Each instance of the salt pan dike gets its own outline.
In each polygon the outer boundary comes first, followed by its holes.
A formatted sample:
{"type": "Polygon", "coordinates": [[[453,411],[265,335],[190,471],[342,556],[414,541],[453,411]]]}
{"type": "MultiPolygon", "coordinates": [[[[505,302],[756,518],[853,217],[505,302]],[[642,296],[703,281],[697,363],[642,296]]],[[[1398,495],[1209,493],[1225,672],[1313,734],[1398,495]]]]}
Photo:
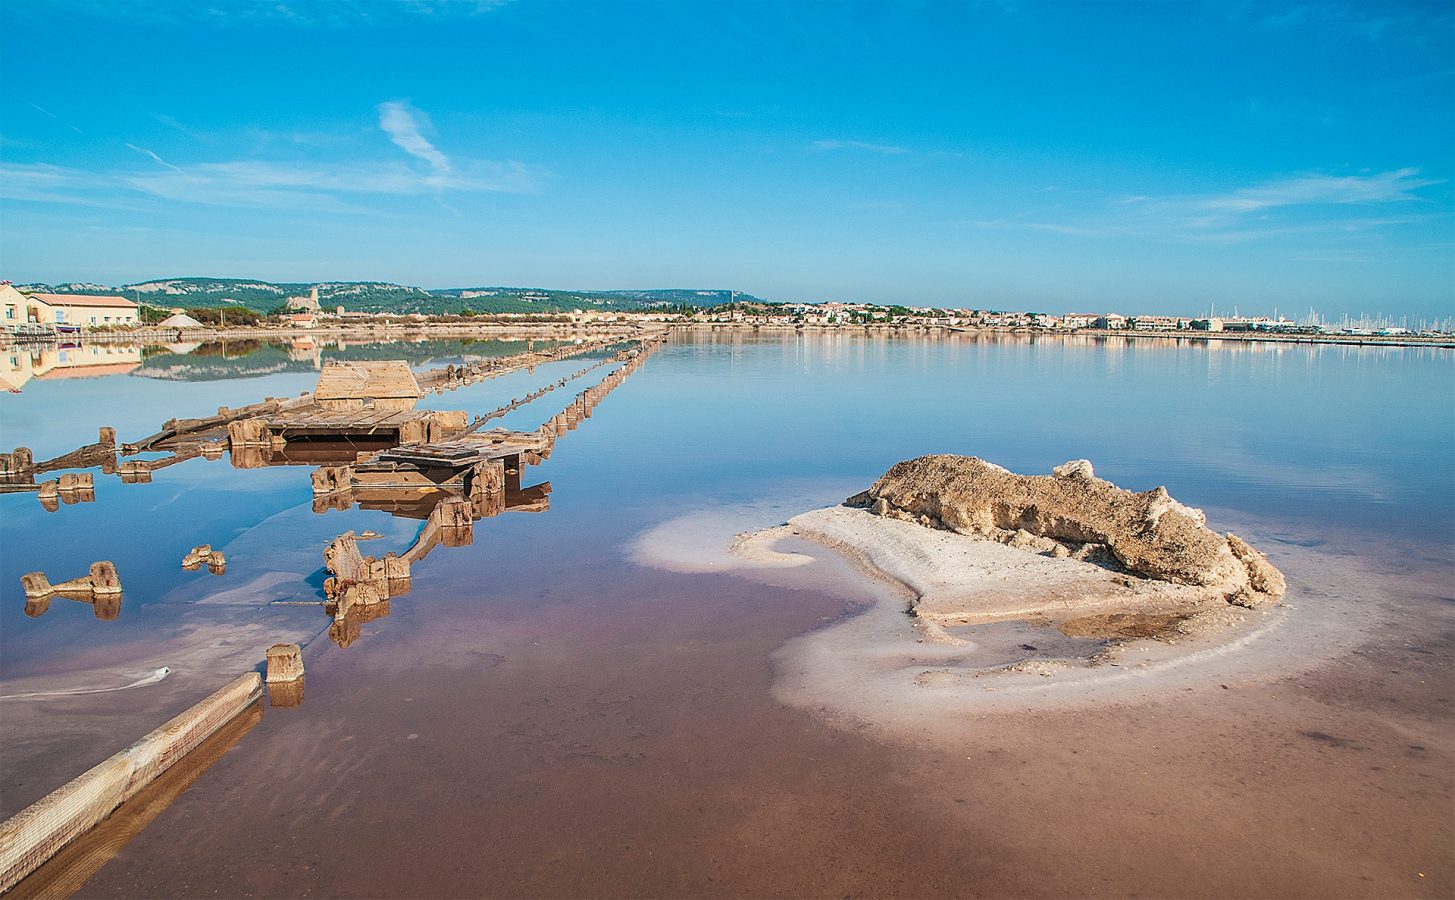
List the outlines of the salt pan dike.
{"type": "Polygon", "coordinates": [[[680,571],[728,571],[782,588],[828,590],[851,603],[845,616],[788,642],[775,656],[777,699],[857,729],[869,727],[898,737],[952,736],[983,715],[1028,708],[1068,708],[1135,703],[1181,693],[1275,680],[1325,663],[1359,645],[1381,614],[1382,580],[1362,572],[1352,559],[1280,541],[1276,567],[1246,539],[1210,530],[1204,512],[1181,505],[1162,487],[1136,494],[1096,477],[1089,461],[1075,460],[1044,476],[1020,476],[974,457],[940,455],[904,461],[844,504],[794,515],[784,524],[763,528],[787,502],[690,512],[640,536],[632,553],[643,564],[680,571]]]}

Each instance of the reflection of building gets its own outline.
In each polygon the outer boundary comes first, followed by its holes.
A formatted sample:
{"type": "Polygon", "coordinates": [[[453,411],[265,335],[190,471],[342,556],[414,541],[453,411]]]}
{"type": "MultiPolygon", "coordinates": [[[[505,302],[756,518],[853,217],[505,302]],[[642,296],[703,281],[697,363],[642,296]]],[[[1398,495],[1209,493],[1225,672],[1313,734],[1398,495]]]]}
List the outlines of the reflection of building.
{"type": "Polygon", "coordinates": [[[316,371],[322,368],[321,345],[311,337],[305,336],[292,340],[287,351],[288,358],[293,361],[303,361],[310,362],[316,371]]]}
{"type": "Polygon", "coordinates": [[[127,374],[142,364],[142,348],[131,346],[97,346],[35,345],[23,347],[11,347],[0,353],[0,381],[5,389],[18,390],[31,379],[53,380],[127,374]]]}
{"type": "Polygon", "coordinates": [[[6,326],[13,327],[28,324],[55,326],[135,325],[138,321],[137,304],[123,297],[94,295],[33,293],[23,294],[8,283],[0,283],[0,303],[3,307],[3,321],[6,326]]]}

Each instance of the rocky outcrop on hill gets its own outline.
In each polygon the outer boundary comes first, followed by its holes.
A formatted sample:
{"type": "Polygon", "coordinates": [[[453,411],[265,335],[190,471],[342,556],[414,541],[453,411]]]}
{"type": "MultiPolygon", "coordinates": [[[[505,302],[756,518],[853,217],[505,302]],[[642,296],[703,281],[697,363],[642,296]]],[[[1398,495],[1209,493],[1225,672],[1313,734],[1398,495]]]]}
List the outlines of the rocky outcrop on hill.
{"type": "Polygon", "coordinates": [[[1204,513],[1175,501],[1163,487],[1136,494],[1095,476],[1091,462],[1077,459],[1055,468],[1050,476],[1021,476],[973,456],[929,455],[898,463],[848,505],[867,507],[876,514],[988,539],[1057,558],[1073,558],[1099,563],[1151,580],[1210,588],[1238,606],[1253,606],[1279,599],[1287,588],[1282,574],[1260,553],[1234,534],[1221,535],[1207,528],[1204,513]]]}

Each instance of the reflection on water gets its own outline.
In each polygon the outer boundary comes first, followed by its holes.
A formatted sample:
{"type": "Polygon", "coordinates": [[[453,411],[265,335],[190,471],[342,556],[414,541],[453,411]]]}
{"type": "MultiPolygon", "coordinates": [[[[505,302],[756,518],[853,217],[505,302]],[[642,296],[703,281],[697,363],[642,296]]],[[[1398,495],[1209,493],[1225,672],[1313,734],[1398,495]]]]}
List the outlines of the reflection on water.
{"type": "MultiPolygon", "coordinates": [[[[222,406],[216,416],[187,420],[169,419],[158,434],[121,446],[122,455],[148,454],[116,465],[116,432],[103,427],[100,440],[49,462],[55,467],[106,462],[123,484],[149,485],[153,471],[201,457],[217,458],[225,439],[236,455],[251,451],[246,462],[235,457],[233,469],[255,469],[325,461],[341,463],[313,473],[313,489],[329,500],[312,508],[317,514],[365,503],[398,517],[423,518],[423,525],[408,548],[376,558],[362,554],[352,529],[335,538],[324,551],[327,634],[342,649],[359,641],[364,624],[388,616],[390,599],[410,593],[412,568],[439,546],[464,548],[474,542],[474,522],[513,509],[542,512],[549,506],[549,483],[523,487],[520,479],[527,465],[547,459],[557,436],[590,415],[591,408],[646,358],[638,349],[628,349],[505,404],[495,412],[517,409],[607,363],[621,363],[598,384],[581,391],[569,406],[532,434],[477,431],[485,416],[467,428],[467,413],[423,412],[427,427],[408,437],[403,427],[380,434],[377,424],[387,418],[410,415],[421,390],[407,367],[375,362],[325,367],[319,384],[351,383],[344,394],[317,395],[328,402],[301,400],[289,407],[271,399],[234,411],[222,406]],[[270,417],[286,410],[295,425],[322,439],[301,441],[303,453],[287,454],[288,440],[270,417]],[[363,433],[366,446],[329,438],[329,434],[363,433]]],[[[110,561],[93,563],[89,575],[52,585],[42,571],[24,575],[25,615],[33,620],[45,614],[55,596],[90,602],[98,619],[115,621],[120,615],[121,587],[115,566],[110,561]]],[[[446,391],[501,374],[500,366],[450,365],[433,382],[446,391]]],[[[215,576],[225,573],[226,553],[202,542],[183,555],[181,569],[196,572],[204,563],[215,576]]],[[[16,488],[35,481],[37,467],[29,450],[22,447],[4,457],[4,473],[16,488]]],[[[70,473],[40,486],[43,498],[92,486],[92,475],[70,473]]],[[[99,693],[97,688],[1,694],[0,699],[37,702],[99,693]]],[[[297,708],[303,703],[302,679],[291,685],[271,687],[270,699],[281,708],[297,708]]],[[[564,353],[534,351],[523,354],[517,366],[531,370],[591,348],[587,345],[564,353]]],[[[159,682],[135,681],[128,688],[159,682]]],[[[55,879],[39,875],[36,884],[55,879]]]]}
{"type": "Polygon", "coordinates": [[[229,721],[99,824],[70,843],[9,892],[15,898],[63,898],[74,895],[92,875],[113,858],[139,833],[262,720],[263,707],[260,699],[229,721]]]}
{"type": "Polygon", "coordinates": [[[357,505],[359,509],[382,510],[397,518],[424,520],[424,525],[406,549],[386,552],[382,557],[365,556],[359,549],[356,535],[350,530],[334,540],[324,552],[325,567],[332,575],[324,581],[327,613],[333,618],[327,634],[340,648],[348,648],[362,636],[362,625],[389,615],[391,599],[411,593],[413,565],[424,560],[436,547],[459,548],[474,544],[474,520],[494,517],[507,511],[544,512],[549,508],[550,482],[520,487],[520,473],[525,464],[517,461],[506,466],[503,490],[473,491],[466,496],[451,491],[386,488],[351,488],[315,497],[313,511],[320,514],[357,505]]]}
{"type": "Polygon", "coordinates": [[[58,344],[11,346],[0,351],[0,389],[19,394],[32,379],[47,381],[71,378],[90,378],[133,373],[142,365],[145,348],[125,345],[58,344]]]}
{"type": "Polygon", "coordinates": [[[533,349],[551,349],[567,342],[532,338],[513,340],[489,339],[440,340],[428,339],[385,342],[357,342],[301,336],[288,342],[249,340],[217,341],[199,344],[177,344],[144,348],[144,361],[132,374],[143,377],[167,380],[205,381],[257,376],[287,372],[319,371],[325,361],[405,360],[415,367],[475,361],[516,354],[533,349]]]}
{"type": "MultiPolygon", "coordinates": [[[[242,642],[254,657],[276,639],[311,644],[309,706],[283,717],[310,727],[268,733],[267,765],[238,766],[224,790],[241,803],[237,822],[208,820],[219,839],[254,851],[276,809],[260,787],[285,776],[311,818],[296,825],[307,847],[343,845],[327,810],[374,813],[418,790],[435,763],[468,786],[451,817],[418,825],[433,838],[461,823],[484,828],[475,798],[542,775],[527,763],[548,747],[563,770],[580,766],[580,790],[608,784],[602,765],[646,787],[713,755],[708,742],[686,754],[660,735],[709,735],[720,744],[755,731],[742,722],[781,722],[762,686],[729,680],[730,663],[761,674],[771,650],[738,633],[743,618],[803,630],[838,608],[825,603],[800,624],[792,604],[714,574],[645,575],[621,557],[623,544],[686,508],[793,496],[806,507],[840,501],[900,459],[931,451],[976,454],[1018,471],[1041,472],[1069,458],[1090,457],[1104,476],[1141,491],[1165,482],[1178,498],[1206,508],[1215,524],[1251,521],[1270,547],[1327,541],[1341,552],[1401,544],[1411,556],[1397,561],[1365,549],[1371,573],[1397,564],[1450,571],[1453,355],[1440,350],[1070,339],[936,337],[896,339],[851,334],[762,335],[720,332],[677,336],[587,430],[540,464],[541,484],[508,472],[502,491],[410,490],[359,485],[317,495],[301,467],[347,467],[386,448],[370,442],[261,444],[247,471],[181,459],[148,482],[97,478],[96,503],[78,503],[51,517],[29,497],[0,495],[0,680],[39,690],[66,678],[81,687],[130,681],[97,677],[121,664],[150,669],[182,659],[167,683],[109,695],[107,706],[63,698],[27,714],[5,707],[3,813],[9,813],[109,752],[108,734],[145,732],[159,696],[200,697],[209,659],[242,642]],[[73,575],[93,559],[112,559],[127,583],[127,615],[104,623],[78,603],[53,603],[42,619],[26,617],[17,575],[30,569],[73,575]],[[382,566],[383,590],[342,610],[327,595],[323,550],[347,532],[383,535],[356,545],[355,577],[382,566]],[[178,559],[201,542],[225,551],[229,574],[220,580],[179,571],[178,559]],[[317,732],[325,710],[343,710],[325,734],[369,747],[340,775],[317,732]],[[412,732],[435,732],[430,767],[393,754],[412,732]],[[443,504],[469,507],[470,529],[436,518],[443,504]],[[492,714],[462,720],[455,687],[492,714]],[[64,726],[75,739],[61,748],[30,737],[64,726]],[[379,784],[374,800],[334,782],[379,784]],[[354,690],[372,672],[389,673],[367,692],[354,690]],[[402,579],[393,560],[424,561],[402,579]],[[451,742],[464,733],[474,742],[468,753],[451,742]],[[499,516],[550,507],[550,516],[499,516]],[[640,658],[671,674],[637,671],[640,658]],[[363,652],[337,653],[367,636],[363,652]],[[491,515],[489,539],[473,532],[491,515]],[[528,707],[501,682],[532,697],[528,707]],[[643,738],[641,721],[663,723],[643,738]]],[[[94,439],[99,423],[146,435],[167,415],[194,415],[312,388],[312,358],[253,382],[220,373],[207,385],[127,377],[27,383],[25,395],[0,397],[3,446],[29,445],[47,460],[94,439]]],[[[759,755],[779,734],[762,730],[758,743],[733,744],[740,764],[696,794],[686,824],[747,822],[711,807],[752,771],[780,772],[783,791],[802,789],[802,768],[759,755]]],[[[577,370],[580,362],[557,361],[440,397],[443,408],[491,411],[577,370]]],[[[556,416],[562,405],[543,397],[500,420],[523,434],[556,416]]],[[[650,786],[625,822],[656,821],[650,786]]],[[[197,877],[200,849],[179,849],[197,877]]],[[[623,824],[620,843],[644,844],[623,824]]]]}
{"type": "Polygon", "coordinates": [[[531,337],[445,340],[420,338],[406,341],[351,341],[301,336],[288,341],[241,339],[147,345],[71,343],[16,345],[0,349],[0,390],[20,393],[32,380],[47,381],[129,374],[147,378],[182,381],[212,381],[283,373],[318,371],[327,360],[355,361],[401,359],[418,368],[452,362],[458,364],[512,355],[532,349],[549,349],[569,342],[531,337]]]}
{"type": "MultiPolygon", "coordinates": [[[[38,489],[44,509],[55,512],[59,497],[69,503],[95,499],[91,473],[66,473],[57,480],[36,484],[36,475],[62,468],[97,466],[126,484],[150,484],[155,472],[196,458],[219,459],[226,447],[235,470],[307,465],[319,467],[312,475],[315,514],[357,507],[425,521],[409,548],[377,559],[359,553],[353,531],[344,532],[324,553],[326,568],[334,575],[323,582],[335,640],[344,647],[358,638],[360,623],[388,614],[387,600],[409,592],[410,565],[424,559],[435,546],[467,546],[473,541],[473,521],[513,510],[537,512],[549,508],[549,482],[523,488],[521,478],[527,465],[544,462],[557,438],[589,416],[593,406],[645,360],[639,349],[627,349],[566,375],[469,422],[467,412],[413,411],[421,391],[409,369],[372,358],[352,365],[330,364],[320,377],[334,393],[321,400],[280,401],[270,398],[238,408],[219,407],[215,416],[167,420],[160,432],[120,445],[121,463],[115,429],[102,426],[99,441],[38,464],[27,447],[0,456],[0,475],[9,491],[38,489]],[[531,434],[477,431],[486,421],[523,407],[613,361],[621,364],[531,434]],[[382,427],[396,419],[409,419],[404,425],[382,427]]],[[[35,619],[47,612],[51,595],[92,601],[98,619],[113,620],[119,616],[119,584],[111,562],[94,565],[91,578],[51,586],[40,571],[26,575],[26,615],[35,619]],[[117,587],[115,591],[92,587],[98,565],[117,587]]],[[[579,342],[543,349],[532,343],[518,356],[450,363],[419,376],[439,392],[452,391],[501,374],[505,359],[529,370],[597,347],[579,342]]],[[[183,557],[182,569],[196,572],[204,563],[215,576],[226,572],[226,553],[208,543],[196,545],[183,557]]]]}

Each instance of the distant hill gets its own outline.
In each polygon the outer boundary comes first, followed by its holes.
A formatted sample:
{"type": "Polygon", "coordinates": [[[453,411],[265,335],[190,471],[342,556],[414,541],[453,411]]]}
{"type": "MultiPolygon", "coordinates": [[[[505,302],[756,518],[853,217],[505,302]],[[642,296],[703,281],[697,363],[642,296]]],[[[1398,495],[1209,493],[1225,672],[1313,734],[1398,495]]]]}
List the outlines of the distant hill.
{"type": "Polygon", "coordinates": [[[728,302],[730,297],[745,302],[761,302],[754,296],[726,290],[675,289],[620,291],[570,291],[496,286],[434,290],[382,282],[275,283],[252,279],[189,277],[161,279],[118,286],[78,283],[21,285],[20,289],[60,293],[114,293],[157,307],[221,307],[236,305],[266,313],[285,303],[288,297],[307,296],[311,288],[318,288],[320,306],[327,311],[342,305],[346,311],[451,314],[468,309],[476,313],[555,312],[582,309],[633,311],[681,306],[706,307],[728,302]]]}

